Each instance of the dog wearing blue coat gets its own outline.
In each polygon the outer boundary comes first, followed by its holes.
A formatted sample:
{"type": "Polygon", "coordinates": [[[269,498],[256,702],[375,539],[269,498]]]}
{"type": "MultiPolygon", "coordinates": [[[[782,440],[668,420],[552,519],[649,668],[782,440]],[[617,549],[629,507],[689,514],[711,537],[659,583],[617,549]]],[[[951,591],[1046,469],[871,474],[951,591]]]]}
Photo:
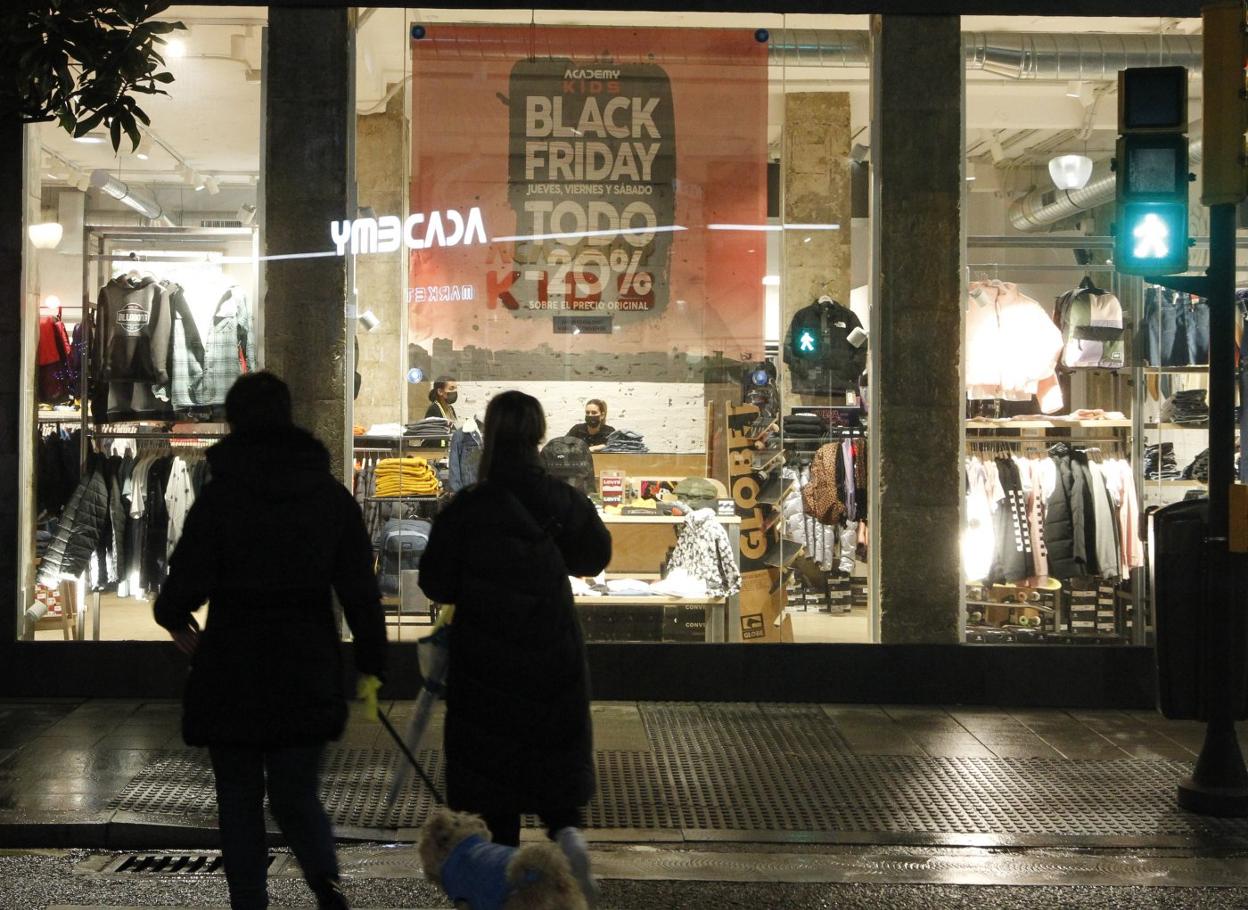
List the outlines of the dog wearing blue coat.
{"type": "Polygon", "coordinates": [[[535,843],[516,848],[492,843],[488,828],[479,816],[438,807],[422,827],[418,850],[426,877],[440,885],[459,910],[589,910],[584,895],[562,850],[553,843],[535,843]]]}

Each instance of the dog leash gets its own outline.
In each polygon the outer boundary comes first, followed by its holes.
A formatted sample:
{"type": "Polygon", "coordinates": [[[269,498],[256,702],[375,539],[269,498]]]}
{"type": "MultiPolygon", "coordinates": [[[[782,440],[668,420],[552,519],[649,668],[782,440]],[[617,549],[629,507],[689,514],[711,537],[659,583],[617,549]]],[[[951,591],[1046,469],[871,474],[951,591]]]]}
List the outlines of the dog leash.
{"type": "Polygon", "coordinates": [[[416,757],[393,725],[384,710],[378,709],[378,717],[381,723],[403,753],[429,791],[437,805],[445,805],[445,800],[416,757]]]}

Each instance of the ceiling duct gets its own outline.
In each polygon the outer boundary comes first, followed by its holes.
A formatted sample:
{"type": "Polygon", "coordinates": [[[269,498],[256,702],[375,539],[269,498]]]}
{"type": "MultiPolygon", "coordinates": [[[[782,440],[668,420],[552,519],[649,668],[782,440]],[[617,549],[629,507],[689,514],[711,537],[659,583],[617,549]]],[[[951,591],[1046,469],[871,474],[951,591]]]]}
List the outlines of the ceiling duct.
{"type": "Polygon", "coordinates": [[[171,226],[172,222],[164,213],[160,205],[154,199],[113,176],[106,169],[95,169],[91,175],[91,183],[92,187],[121,202],[155,223],[164,226],[171,226]]]}
{"type": "MultiPolygon", "coordinates": [[[[1025,232],[1033,232],[1056,224],[1113,201],[1116,197],[1116,174],[1110,170],[1109,161],[1100,161],[1094,167],[1093,174],[1088,183],[1081,189],[1062,190],[1053,187],[1033,190],[1012,203],[1008,211],[1008,219],[1014,229],[1025,232]]],[[[1189,143],[1189,165],[1201,162],[1203,144],[1199,138],[1189,143]]]]}
{"type": "MultiPolygon", "coordinates": [[[[1116,81],[1118,69],[1135,66],[1181,65],[1197,76],[1201,69],[1201,37],[1188,35],[1027,33],[1007,32],[966,32],[961,36],[967,68],[1014,79],[1065,81],[1116,81]]],[[[419,43],[422,53],[461,59],[581,59],[585,51],[574,30],[555,29],[515,30],[474,41],[463,29],[452,35],[431,27],[419,43]]],[[[769,37],[769,58],[772,65],[853,69],[867,69],[871,57],[869,33],[864,30],[776,29],[769,37]]],[[[653,62],[653,48],[640,32],[633,41],[620,37],[616,62],[653,62]]]]}

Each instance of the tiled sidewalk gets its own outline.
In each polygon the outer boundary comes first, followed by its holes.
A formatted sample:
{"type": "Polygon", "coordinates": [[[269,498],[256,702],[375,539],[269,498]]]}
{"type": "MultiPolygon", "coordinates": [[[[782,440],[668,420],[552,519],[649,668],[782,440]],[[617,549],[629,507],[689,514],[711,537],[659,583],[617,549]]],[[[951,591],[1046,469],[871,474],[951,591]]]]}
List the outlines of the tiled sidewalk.
{"type": "MultiPolygon", "coordinates": [[[[593,706],[600,786],[589,816],[598,837],[621,841],[692,841],[995,844],[1009,847],[1065,842],[1066,831],[1095,845],[1119,840],[1164,846],[1210,840],[1233,846],[1248,845],[1248,822],[1207,822],[1173,807],[1173,786],[1199,751],[1203,728],[1145,712],[825,705],[724,705],[600,703],[593,706]]],[[[209,846],[215,838],[211,781],[202,752],[186,749],[179,734],[180,706],[170,701],[0,701],[0,845],[209,846]]],[[[381,839],[409,837],[430,803],[416,788],[398,805],[383,800],[388,772],[400,760],[382,727],[353,716],[344,738],[331,749],[325,780],[332,811],[343,834],[381,839]]],[[[433,771],[440,763],[440,715],[419,744],[433,771]]],[[[411,709],[410,701],[386,706],[401,729],[411,709]]]]}

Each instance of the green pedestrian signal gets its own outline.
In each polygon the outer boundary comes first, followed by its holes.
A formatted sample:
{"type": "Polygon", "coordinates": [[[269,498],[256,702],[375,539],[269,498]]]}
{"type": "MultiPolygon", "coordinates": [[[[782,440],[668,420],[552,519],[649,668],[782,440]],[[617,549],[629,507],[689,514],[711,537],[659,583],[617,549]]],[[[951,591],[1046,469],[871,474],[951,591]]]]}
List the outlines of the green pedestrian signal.
{"type": "Polygon", "coordinates": [[[1185,272],[1188,268],[1188,203],[1189,191],[1187,123],[1187,72],[1182,66],[1123,69],[1119,84],[1119,136],[1115,160],[1117,192],[1114,233],[1115,237],[1114,266],[1120,273],[1144,276],[1162,276],[1185,272]]]}
{"type": "Polygon", "coordinates": [[[801,332],[798,338],[797,347],[797,353],[802,354],[813,354],[817,353],[817,340],[815,335],[811,330],[807,329],[801,332]]]}

